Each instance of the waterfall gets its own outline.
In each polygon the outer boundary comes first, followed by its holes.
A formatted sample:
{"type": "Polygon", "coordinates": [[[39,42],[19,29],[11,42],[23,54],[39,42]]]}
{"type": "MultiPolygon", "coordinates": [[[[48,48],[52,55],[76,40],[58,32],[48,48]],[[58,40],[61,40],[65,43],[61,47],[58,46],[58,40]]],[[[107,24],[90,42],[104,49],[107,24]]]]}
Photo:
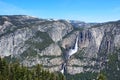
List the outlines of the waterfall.
{"type": "Polygon", "coordinates": [[[77,36],[75,43],[74,48],[69,49],[68,53],[68,57],[67,55],[68,59],[74,54],[78,51],[78,38],[77,36]]]}
{"type": "MultiPolygon", "coordinates": [[[[70,57],[78,51],[78,38],[77,36],[75,43],[74,48],[69,49],[69,50],[66,56],[65,56],[67,61],[68,61],[70,57]]],[[[67,62],[65,61],[62,65],[62,69],[60,71],[63,75],[65,71],[65,69],[67,62]]]]}
{"type": "Polygon", "coordinates": [[[62,66],[62,68],[60,72],[63,74],[64,74],[66,63],[63,63],[62,66]]]}

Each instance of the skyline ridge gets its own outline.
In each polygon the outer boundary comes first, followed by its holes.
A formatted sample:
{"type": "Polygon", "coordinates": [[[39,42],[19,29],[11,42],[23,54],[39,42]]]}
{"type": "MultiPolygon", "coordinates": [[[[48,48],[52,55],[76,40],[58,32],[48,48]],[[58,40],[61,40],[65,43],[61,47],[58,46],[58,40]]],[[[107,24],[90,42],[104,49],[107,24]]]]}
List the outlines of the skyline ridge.
{"type": "Polygon", "coordinates": [[[101,1],[95,0],[90,0],[92,1],[86,0],[54,0],[43,0],[37,1],[31,0],[27,1],[29,0],[24,1],[24,0],[19,1],[13,0],[12,1],[6,0],[0,0],[0,6],[1,4],[2,8],[0,8],[0,15],[28,15],[37,17],[45,19],[51,19],[49,18],[55,19],[59,19],[74,20],[78,20],[88,22],[102,22],[115,21],[120,19],[120,4],[119,6],[120,1],[118,0],[99,0],[101,1]]]}

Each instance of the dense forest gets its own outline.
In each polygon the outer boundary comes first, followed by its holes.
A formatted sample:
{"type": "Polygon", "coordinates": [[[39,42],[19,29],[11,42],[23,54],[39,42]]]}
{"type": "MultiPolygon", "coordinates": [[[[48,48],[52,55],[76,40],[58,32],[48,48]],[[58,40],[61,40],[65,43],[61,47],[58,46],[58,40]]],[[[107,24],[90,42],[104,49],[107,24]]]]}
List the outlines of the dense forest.
{"type": "Polygon", "coordinates": [[[99,72],[101,73],[94,73],[90,72],[82,73],[74,75],[68,75],[68,74],[64,76],[64,75],[58,72],[54,72],[54,73],[47,71],[49,70],[44,70],[42,66],[43,65],[38,64],[31,68],[30,67],[26,67],[19,63],[18,61],[10,63],[11,62],[9,62],[4,58],[0,58],[0,80],[94,80],[92,79],[97,80],[120,80],[119,74],[120,76],[120,69],[119,71],[120,66],[119,62],[120,64],[120,61],[118,59],[118,54],[116,53],[113,54],[109,55],[109,60],[106,64],[104,69],[99,72]]]}
{"type": "MultiPolygon", "coordinates": [[[[65,76],[62,74],[57,72],[55,73],[56,72],[53,73],[43,69],[42,65],[38,64],[35,66],[31,68],[26,67],[22,65],[20,65],[20,63],[16,61],[17,62],[12,63],[8,63],[4,58],[0,58],[0,80],[66,80],[65,76]]],[[[107,80],[103,77],[105,77],[104,75],[100,74],[99,73],[98,78],[97,80],[107,80]]],[[[75,78],[74,79],[70,77],[71,78],[66,78],[69,80],[74,80],[75,78]]],[[[79,77],[80,80],[83,79],[81,75],[81,78],[79,77]]]]}
{"type": "Polygon", "coordinates": [[[61,73],[53,73],[43,69],[42,66],[43,65],[38,64],[32,68],[30,68],[26,67],[22,65],[21,66],[19,62],[11,63],[7,63],[7,61],[5,59],[1,58],[0,59],[0,80],[65,80],[64,74],[63,76],[61,73]]]}

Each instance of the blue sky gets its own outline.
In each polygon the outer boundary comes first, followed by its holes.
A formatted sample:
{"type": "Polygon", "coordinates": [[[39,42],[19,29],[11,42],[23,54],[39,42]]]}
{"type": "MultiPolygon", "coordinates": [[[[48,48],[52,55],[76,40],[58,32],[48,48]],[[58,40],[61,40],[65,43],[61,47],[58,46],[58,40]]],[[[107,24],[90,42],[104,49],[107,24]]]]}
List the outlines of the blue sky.
{"type": "Polygon", "coordinates": [[[118,20],[120,19],[120,0],[0,0],[0,15],[26,15],[35,16],[41,18],[46,18],[63,19],[78,20],[82,21],[91,22],[102,22],[118,20]]]}

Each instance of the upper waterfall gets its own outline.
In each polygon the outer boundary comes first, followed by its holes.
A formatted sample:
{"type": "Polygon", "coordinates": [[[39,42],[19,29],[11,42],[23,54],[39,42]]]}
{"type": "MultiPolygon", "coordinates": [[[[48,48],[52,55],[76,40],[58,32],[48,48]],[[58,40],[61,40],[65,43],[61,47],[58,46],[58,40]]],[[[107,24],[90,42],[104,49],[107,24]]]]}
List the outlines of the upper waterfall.
{"type": "Polygon", "coordinates": [[[77,52],[78,50],[78,36],[77,36],[74,47],[69,49],[68,54],[67,52],[68,56],[67,56],[69,60],[70,56],[71,56],[77,52]]]}

